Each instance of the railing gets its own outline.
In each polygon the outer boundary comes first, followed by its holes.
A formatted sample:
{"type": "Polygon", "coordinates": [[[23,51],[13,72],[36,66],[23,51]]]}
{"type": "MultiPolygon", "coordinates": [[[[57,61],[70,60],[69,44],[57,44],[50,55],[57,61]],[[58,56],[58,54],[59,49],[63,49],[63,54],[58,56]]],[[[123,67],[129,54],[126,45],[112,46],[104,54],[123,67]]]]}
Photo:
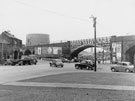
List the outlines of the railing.
{"type": "Polygon", "coordinates": [[[61,43],[69,41],[67,40],[56,40],[54,41],[50,41],[50,44],[57,43],[61,43]]]}

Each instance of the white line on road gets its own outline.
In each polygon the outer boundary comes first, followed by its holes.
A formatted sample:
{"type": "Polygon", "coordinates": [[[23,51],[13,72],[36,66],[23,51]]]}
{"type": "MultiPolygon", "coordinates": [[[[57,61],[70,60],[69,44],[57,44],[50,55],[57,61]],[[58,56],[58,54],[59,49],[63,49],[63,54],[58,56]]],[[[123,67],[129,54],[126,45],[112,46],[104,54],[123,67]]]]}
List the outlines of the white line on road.
{"type": "Polygon", "coordinates": [[[108,90],[106,89],[111,90],[135,90],[135,86],[126,86],[112,85],[104,85],[90,84],[82,84],[68,83],[44,83],[30,82],[12,82],[3,84],[4,85],[21,86],[25,86],[38,87],[53,87],[68,88],[82,88],[97,89],[105,89],[108,90]]]}

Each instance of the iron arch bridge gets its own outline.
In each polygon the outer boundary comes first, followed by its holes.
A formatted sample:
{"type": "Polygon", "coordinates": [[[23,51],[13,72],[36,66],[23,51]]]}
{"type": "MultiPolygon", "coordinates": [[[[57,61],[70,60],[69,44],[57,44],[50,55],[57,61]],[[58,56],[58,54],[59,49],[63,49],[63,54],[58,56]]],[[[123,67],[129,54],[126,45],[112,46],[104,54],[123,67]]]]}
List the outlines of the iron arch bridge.
{"type": "Polygon", "coordinates": [[[93,45],[85,45],[81,46],[76,48],[77,49],[72,50],[70,57],[72,58],[77,57],[78,57],[78,54],[82,51],[88,48],[93,47],[95,46],[93,45]]]}
{"type": "MultiPolygon", "coordinates": [[[[82,51],[88,48],[93,47],[94,47],[94,43],[95,43],[94,39],[85,39],[81,40],[78,40],[70,41],[70,50],[71,52],[70,57],[72,58],[77,57],[78,54],[82,51]]],[[[108,51],[110,51],[110,49],[111,43],[110,45],[111,41],[111,37],[100,37],[102,38],[97,38],[96,43],[96,47],[106,47],[104,49],[108,51]]]]}

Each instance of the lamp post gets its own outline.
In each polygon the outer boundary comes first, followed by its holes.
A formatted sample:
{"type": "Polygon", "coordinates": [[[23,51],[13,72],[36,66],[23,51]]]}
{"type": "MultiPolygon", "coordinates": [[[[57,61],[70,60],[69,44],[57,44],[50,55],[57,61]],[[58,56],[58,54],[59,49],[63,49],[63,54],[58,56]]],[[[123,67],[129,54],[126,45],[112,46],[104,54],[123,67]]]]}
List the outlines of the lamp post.
{"type": "Polygon", "coordinates": [[[97,18],[92,15],[90,18],[94,19],[93,20],[94,33],[94,41],[95,39],[94,44],[94,54],[95,62],[94,60],[95,64],[95,70],[94,70],[96,73],[97,69],[97,65],[96,60],[97,62],[96,55],[96,20],[97,18]]]}

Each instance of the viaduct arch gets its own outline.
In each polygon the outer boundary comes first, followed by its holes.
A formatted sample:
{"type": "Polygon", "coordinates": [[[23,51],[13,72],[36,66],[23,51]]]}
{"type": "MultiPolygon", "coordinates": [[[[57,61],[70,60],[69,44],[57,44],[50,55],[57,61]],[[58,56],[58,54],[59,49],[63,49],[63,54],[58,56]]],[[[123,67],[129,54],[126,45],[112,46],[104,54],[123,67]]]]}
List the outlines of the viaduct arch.
{"type": "Polygon", "coordinates": [[[77,48],[72,51],[70,56],[73,60],[74,57],[77,57],[80,52],[88,48],[93,47],[95,46],[93,45],[84,45],[82,46],[81,46],[77,48]]]}
{"type": "Polygon", "coordinates": [[[134,61],[134,58],[135,52],[135,45],[133,46],[126,51],[126,60],[130,61],[133,65],[134,61]]]}

